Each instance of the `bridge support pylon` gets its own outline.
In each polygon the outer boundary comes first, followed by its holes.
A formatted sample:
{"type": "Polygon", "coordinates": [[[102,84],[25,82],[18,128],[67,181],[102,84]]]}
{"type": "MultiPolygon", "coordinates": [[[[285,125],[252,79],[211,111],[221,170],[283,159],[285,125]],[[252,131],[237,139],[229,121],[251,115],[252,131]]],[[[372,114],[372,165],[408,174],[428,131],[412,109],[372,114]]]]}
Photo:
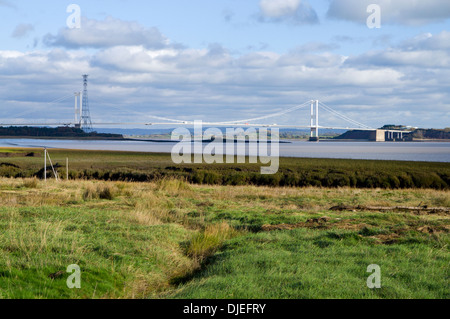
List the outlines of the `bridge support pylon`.
{"type": "Polygon", "coordinates": [[[317,100],[312,100],[311,103],[311,123],[310,125],[311,129],[311,133],[309,141],[314,141],[318,142],[319,140],[319,101],[317,100]]]}
{"type": "Polygon", "coordinates": [[[82,93],[80,92],[76,92],[74,93],[75,99],[75,116],[74,114],[75,123],[74,121],[75,128],[81,128],[82,110],[82,93]],[[78,97],[79,99],[79,108],[78,105],[78,97]]]}

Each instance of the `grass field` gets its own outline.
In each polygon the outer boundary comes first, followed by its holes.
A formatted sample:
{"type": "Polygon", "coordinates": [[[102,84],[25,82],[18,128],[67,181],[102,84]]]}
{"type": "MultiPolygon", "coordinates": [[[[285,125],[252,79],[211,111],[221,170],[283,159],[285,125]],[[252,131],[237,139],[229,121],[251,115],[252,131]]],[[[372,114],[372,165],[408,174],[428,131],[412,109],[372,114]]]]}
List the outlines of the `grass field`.
{"type": "MultiPolygon", "coordinates": [[[[450,260],[449,256],[450,227],[448,210],[423,211],[421,206],[450,208],[449,190],[411,189],[283,187],[196,185],[168,178],[150,182],[128,182],[71,180],[58,182],[51,180],[45,182],[32,178],[0,178],[0,298],[449,298],[450,260]],[[66,267],[75,263],[81,267],[81,289],[68,289],[66,267]],[[381,268],[381,289],[369,289],[366,285],[369,264],[378,264],[381,268]],[[341,205],[367,207],[380,206],[393,208],[380,210],[351,209],[341,205]],[[420,207],[411,211],[397,211],[396,206],[420,207]]],[[[38,168],[37,157],[8,157],[7,161],[16,165],[38,168]]],[[[126,157],[121,161],[117,154],[116,161],[107,165],[125,166],[126,157]]],[[[80,154],[77,162],[72,166],[82,165],[83,159],[80,154]]],[[[158,156],[154,155],[152,165],[158,165],[158,156]]],[[[100,157],[92,165],[102,165],[100,157]]],[[[132,156],[127,162],[134,166],[132,156]]],[[[163,158],[160,165],[167,165],[163,158]]]]}

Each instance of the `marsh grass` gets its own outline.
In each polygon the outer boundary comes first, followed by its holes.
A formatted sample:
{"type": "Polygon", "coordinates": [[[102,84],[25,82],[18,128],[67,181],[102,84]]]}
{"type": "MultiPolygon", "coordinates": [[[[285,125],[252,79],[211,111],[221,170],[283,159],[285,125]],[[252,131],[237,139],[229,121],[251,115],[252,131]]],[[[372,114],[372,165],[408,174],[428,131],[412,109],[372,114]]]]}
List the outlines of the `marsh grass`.
{"type": "Polygon", "coordinates": [[[209,225],[203,230],[195,234],[188,244],[186,250],[187,255],[197,260],[201,263],[207,258],[215,253],[222,246],[225,241],[230,239],[245,234],[241,231],[238,231],[232,227],[231,227],[225,222],[209,225]]]}
{"type": "MultiPolygon", "coordinates": [[[[170,189],[179,189],[176,180],[183,180],[190,183],[209,185],[251,185],[280,187],[300,187],[317,186],[337,188],[342,187],[364,188],[409,189],[421,188],[450,189],[450,169],[447,163],[359,160],[292,158],[280,158],[280,167],[278,173],[273,175],[260,175],[260,164],[217,164],[213,165],[201,164],[186,164],[174,165],[169,154],[99,151],[52,150],[52,155],[58,167],[58,161],[64,162],[66,157],[70,157],[71,163],[69,174],[70,179],[83,179],[113,181],[126,181],[145,182],[163,180],[173,180],[161,186],[170,189]]],[[[0,166],[0,176],[9,177],[42,177],[42,150],[35,149],[36,157],[16,157],[6,158],[0,166]]],[[[26,151],[10,148],[3,151],[24,152],[26,151]]],[[[60,173],[65,173],[63,168],[60,173]]]]}
{"type": "Polygon", "coordinates": [[[241,298],[296,298],[321,297],[380,298],[449,297],[445,287],[448,276],[449,216],[444,214],[419,215],[412,213],[348,211],[330,211],[329,207],[341,204],[355,205],[416,206],[423,205],[449,207],[449,191],[428,189],[398,190],[342,188],[229,186],[195,185],[170,179],[150,183],[136,182],[104,182],[83,180],[34,182],[21,179],[0,178],[0,298],[198,298],[241,298]],[[382,261],[386,267],[386,289],[380,294],[368,293],[364,288],[366,262],[374,262],[369,256],[382,261]],[[66,274],[53,280],[48,275],[63,271],[74,262],[82,267],[82,290],[69,290],[65,285],[66,274]],[[307,225],[307,220],[328,216],[330,220],[325,227],[296,228],[270,232],[263,231],[263,225],[307,225]],[[101,196],[106,188],[111,196],[101,196]],[[416,268],[423,274],[413,273],[416,268]],[[320,279],[327,278],[324,285],[320,279]]]}
{"type": "Polygon", "coordinates": [[[158,180],[156,183],[156,189],[160,191],[164,191],[170,194],[180,194],[180,192],[184,193],[188,192],[192,190],[191,186],[185,180],[181,178],[165,178],[158,180]]]}
{"type": "Polygon", "coordinates": [[[39,184],[38,179],[36,178],[27,178],[23,179],[23,187],[28,188],[37,188],[39,184]]]}
{"type": "Polygon", "coordinates": [[[85,189],[83,193],[83,199],[85,200],[102,199],[109,200],[113,200],[115,196],[116,190],[112,185],[108,184],[98,184],[96,185],[88,185],[85,189]]]}

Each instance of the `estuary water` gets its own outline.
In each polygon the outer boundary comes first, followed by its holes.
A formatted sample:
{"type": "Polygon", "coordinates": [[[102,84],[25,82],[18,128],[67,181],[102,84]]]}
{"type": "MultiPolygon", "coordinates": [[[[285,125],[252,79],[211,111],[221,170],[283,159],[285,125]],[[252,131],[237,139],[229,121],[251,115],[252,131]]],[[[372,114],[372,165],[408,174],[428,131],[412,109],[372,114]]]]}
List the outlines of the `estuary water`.
{"type": "MultiPolygon", "coordinates": [[[[329,141],[314,142],[300,141],[292,141],[291,143],[279,143],[279,153],[281,157],[318,158],[366,159],[383,160],[419,161],[436,162],[450,162],[450,142],[351,142],[329,141]]],[[[0,147],[38,148],[42,147],[62,149],[126,151],[170,153],[175,143],[173,142],[155,142],[126,140],[122,141],[88,140],[57,140],[35,139],[0,139],[0,147]]]]}

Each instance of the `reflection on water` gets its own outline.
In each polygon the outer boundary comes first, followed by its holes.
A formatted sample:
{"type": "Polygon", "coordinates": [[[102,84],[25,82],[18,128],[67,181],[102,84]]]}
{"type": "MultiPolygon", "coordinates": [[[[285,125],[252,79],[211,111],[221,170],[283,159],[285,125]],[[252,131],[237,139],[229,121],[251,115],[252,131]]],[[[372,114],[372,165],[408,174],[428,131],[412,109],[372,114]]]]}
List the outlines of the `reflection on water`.
{"type": "MultiPolygon", "coordinates": [[[[330,158],[361,159],[390,160],[421,161],[440,162],[450,162],[450,143],[444,142],[385,142],[381,143],[371,142],[319,142],[319,143],[299,141],[294,141],[291,143],[283,143],[279,144],[281,157],[330,158]]],[[[0,139],[0,147],[41,147],[70,149],[93,150],[129,151],[148,152],[157,152],[170,153],[174,143],[149,142],[141,141],[93,141],[71,140],[49,140],[27,139],[0,139]]]]}

